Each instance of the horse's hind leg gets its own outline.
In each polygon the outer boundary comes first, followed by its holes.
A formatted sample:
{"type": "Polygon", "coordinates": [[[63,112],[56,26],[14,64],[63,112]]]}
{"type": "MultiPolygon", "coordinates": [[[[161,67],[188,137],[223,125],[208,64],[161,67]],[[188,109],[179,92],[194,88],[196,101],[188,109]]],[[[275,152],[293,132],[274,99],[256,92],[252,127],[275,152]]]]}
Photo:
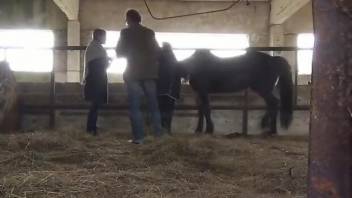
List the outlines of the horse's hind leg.
{"type": "Polygon", "coordinates": [[[270,94],[266,94],[264,97],[264,99],[267,105],[268,111],[267,109],[269,124],[270,129],[269,134],[276,134],[277,132],[277,126],[276,121],[278,109],[278,105],[279,101],[278,100],[271,92],[270,94]]]}
{"type": "Polygon", "coordinates": [[[198,110],[198,122],[197,127],[195,133],[201,133],[203,132],[203,128],[204,116],[201,105],[199,105],[198,110]]]}
{"type": "Polygon", "coordinates": [[[270,120],[270,115],[268,110],[267,110],[264,115],[261,121],[261,128],[264,129],[269,127],[270,123],[269,124],[270,120]]]}
{"type": "Polygon", "coordinates": [[[214,125],[211,119],[211,113],[209,99],[208,95],[205,91],[205,93],[200,94],[201,108],[205,117],[206,121],[206,133],[208,133],[212,134],[214,131],[214,125]]]}

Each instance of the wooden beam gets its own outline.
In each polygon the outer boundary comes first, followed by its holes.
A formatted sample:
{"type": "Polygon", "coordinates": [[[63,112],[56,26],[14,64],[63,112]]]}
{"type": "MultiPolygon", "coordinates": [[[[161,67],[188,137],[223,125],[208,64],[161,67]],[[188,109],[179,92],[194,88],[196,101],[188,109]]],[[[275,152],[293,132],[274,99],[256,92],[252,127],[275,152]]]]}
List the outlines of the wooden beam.
{"type": "Polygon", "coordinates": [[[270,22],[272,24],[281,24],[283,23],[294,14],[299,10],[310,2],[310,0],[272,0],[271,3],[270,22]]]}
{"type": "Polygon", "coordinates": [[[79,0],[53,0],[58,7],[64,12],[69,20],[78,20],[79,8],[79,0]]]}

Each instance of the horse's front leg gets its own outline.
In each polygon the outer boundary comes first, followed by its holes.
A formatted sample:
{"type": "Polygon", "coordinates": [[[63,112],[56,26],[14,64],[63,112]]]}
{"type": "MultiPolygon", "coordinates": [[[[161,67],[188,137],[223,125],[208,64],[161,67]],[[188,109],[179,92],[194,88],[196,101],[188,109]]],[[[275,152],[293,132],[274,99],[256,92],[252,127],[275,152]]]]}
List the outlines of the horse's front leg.
{"type": "Polygon", "coordinates": [[[205,93],[200,95],[201,104],[201,108],[205,117],[206,121],[206,133],[212,134],[214,131],[214,125],[211,118],[211,114],[209,98],[207,93],[205,93]]]}
{"type": "Polygon", "coordinates": [[[204,115],[200,104],[198,107],[198,122],[197,127],[195,133],[202,133],[203,131],[203,129],[204,115]]]}
{"type": "Polygon", "coordinates": [[[211,112],[209,104],[205,107],[205,111],[206,125],[207,123],[206,128],[206,133],[213,134],[214,130],[214,125],[211,118],[211,112]]]}

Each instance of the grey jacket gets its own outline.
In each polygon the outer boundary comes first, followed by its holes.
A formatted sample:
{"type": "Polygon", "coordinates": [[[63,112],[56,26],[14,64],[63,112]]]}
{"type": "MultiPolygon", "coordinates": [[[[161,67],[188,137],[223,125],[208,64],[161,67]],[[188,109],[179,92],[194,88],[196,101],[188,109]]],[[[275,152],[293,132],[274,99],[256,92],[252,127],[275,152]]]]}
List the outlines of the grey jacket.
{"type": "Polygon", "coordinates": [[[126,28],[121,31],[119,40],[116,49],[116,53],[118,57],[123,57],[127,58],[127,67],[124,73],[124,79],[137,80],[158,79],[158,61],[159,53],[160,49],[156,40],[154,31],[139,24],[137,25],[133,25],[126,28]]]}

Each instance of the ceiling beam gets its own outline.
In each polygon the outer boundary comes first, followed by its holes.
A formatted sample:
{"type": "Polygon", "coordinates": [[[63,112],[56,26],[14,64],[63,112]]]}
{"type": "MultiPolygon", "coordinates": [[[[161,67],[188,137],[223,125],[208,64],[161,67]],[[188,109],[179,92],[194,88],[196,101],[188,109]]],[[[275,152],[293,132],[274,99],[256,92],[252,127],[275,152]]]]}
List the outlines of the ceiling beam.
{"type": "Polygon", "coordinates": [[[281,24],[283,23],[294,14],[299,10],[310,2],[310,0],[272,0],[271,3],[270,23],[273,24],[281,24]]]}
{"type": "Polygon", "coordinates": [[[58,7],[63,11],[69,20],[78,20],[79,8],[79,0],[53,0],[58,7]]]}

